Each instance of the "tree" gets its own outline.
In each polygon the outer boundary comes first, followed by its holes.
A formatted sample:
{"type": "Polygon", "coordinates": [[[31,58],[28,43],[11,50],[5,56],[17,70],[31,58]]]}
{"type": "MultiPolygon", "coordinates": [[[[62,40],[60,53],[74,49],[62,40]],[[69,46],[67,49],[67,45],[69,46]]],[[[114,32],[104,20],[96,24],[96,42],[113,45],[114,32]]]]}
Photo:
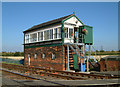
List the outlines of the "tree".
{"type": "Polygon", "coordinates": [[[104,50],[100,50],[100,52],[106,52],[104,50]]]}
{"type": "Polygon", "coordinates": [[[20,56],[20,52],[16,52],[15,51],[14,56],[20,56]]]}
{"type": "Polygon", "coordinates": [[[96,52],[99,52],[97,49],[96,52]]]}

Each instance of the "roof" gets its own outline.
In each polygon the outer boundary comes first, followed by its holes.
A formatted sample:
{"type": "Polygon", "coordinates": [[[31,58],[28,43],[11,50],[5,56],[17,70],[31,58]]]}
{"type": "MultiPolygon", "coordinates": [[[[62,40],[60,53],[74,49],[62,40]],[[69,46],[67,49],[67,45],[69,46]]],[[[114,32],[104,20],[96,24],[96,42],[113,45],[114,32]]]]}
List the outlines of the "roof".
{"type": "Polygon", "coordinates": [[[60,23],[67,18],[75,14],[70,14],[72,15],[69,15],[56,19],[50,21],[37,25],[34,26],[24,31],[23,33],[34,30],[35,29],[42,28],[40,27],[45,27],[45,26],[57,23],[60,23]]]}

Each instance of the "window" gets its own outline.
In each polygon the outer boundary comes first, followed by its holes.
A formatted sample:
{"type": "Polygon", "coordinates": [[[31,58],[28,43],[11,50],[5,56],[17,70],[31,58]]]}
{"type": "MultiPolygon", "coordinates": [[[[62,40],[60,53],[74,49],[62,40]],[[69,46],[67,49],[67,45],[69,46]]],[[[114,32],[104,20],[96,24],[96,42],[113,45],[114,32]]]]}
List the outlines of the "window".
{"type": "Polygon", "coordinates": [[[31,42],[33,42],[37,41],[37,33],[32,34],[30,35],[31,39],[31,42]]]}
{"type": "Polygon", "coordinates": [[[65,28],[65,38],[68,38],[68,28],[65,28]]]}
{"type": "Polygon", "coordinates": [[[25,43],[29,43],[29,35],[25,35],[25,43]]]}
{"type": "Polygon", "coordinates": [[[50,39],[53,39],[53,28],[52,30],[51,28],[50,32],[49,36],[50,34],[50,39]]]}
{"type": "Polygon", "coordinates": [[[42,41],[43,39],[43,32],[38,32],[38,41],[42,41]]]}
{"type": "Polygon", "coordinates": [[[73,28],[69,28],[69,38],[73,37],[73,28]]]}
{"type": "Polygon", "coordinates": [[[61,38],[61,28],[59,27],[60,28],[55,28],[54,31],[54,39],[61,38]]]}
{"type": "Polygon", "coordinates": [[[61,38],[61,27],[59,27],[58,30],[57,37],[60,38],[61,38]]]}
{"type": "Polygon", "coordinates": [[[54,31],[54,39],[58,38],[57,37],[57,28],[55,28],[54,31]]]}
{"type": "Polygon", "coordinates": [[[44,31],[44,40],[47,40],[47,31],[44,31]]]}
{"type": "Polygon", "coordinates": [[[47,30],[47,40],[49,40],[50,33],[49,32],[51,31],[47,30]]]}
{"type": "Polygon", "coordinates": [[[55,59],[55,55],[56,54],[52,53],[52,59],[55,59]]]}
{"type": "Polygon", "coordinates": [[[28,58],[30,58],[30,56],[32,55],[28,54],[28,58]]]}
{"type": "Polygon", "coordinates": [[[37,53],[35,53],[34,56],[35,60],[37,57],[37,53]]]}
{"type": "Polygon", "coordinates": [[[45,58],[45,54],[43,52],[42,56],[43,60],[45,58]]]}

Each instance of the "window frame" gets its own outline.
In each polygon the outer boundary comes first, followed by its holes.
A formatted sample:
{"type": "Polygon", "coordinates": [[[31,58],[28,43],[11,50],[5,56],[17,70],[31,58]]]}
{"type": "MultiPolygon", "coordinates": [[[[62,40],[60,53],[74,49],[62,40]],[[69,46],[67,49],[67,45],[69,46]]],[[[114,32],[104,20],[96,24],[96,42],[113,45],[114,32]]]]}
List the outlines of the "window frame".
{"type": "Polygon", "coordinates": [[[44,52],[42,55],[42,59],[45,59],[46,56],[44,52]],[[44,55],[44,56],[43,57],[43,55],[44,55]]]}
{"type": "Polygon", "coordinates": [[[34,54],[34,59],[37,59],[38,54],[36,53],[34,54]],[[35,56],[36,55],[36,56],[35,56]],[[36,57],[36,58],[35,58],[36,57]]]}
{"type": "Polygon", "coordinates": [[[69,39],[73,38],[71,37],[70,36],[70,29],[72,29],[73,31],[73,35],[74,37],[74,28],[64,27],[68,29],[66,30],[65,34],[65,38],[69,39]]]}
{"type": "Polygon", "coordinates": [[[56,57],[55,53],[52,53],[52,55],[51,59],[54,60],[56,57]]]}
{"type": "Polygon", "coordinates": [[[34,33],[30,34],[30,42],[33,42],[31,43],[36,42],[37,42],[37,38],[38,40],[37,35],[38,31],[37,33],[34,33]],[[32,38],[33,36],[31,35],[33,35],[36,34],[36,38],[32,38]],[[35,40],[34,41],[34,39],[35,39],[35,40]]]}
{"type": "Polygon", "coordinates": [[[30,43],[41,42],[55,40],[62,39],[62,35],[60,34],[62,34],[61,30],[61,26],[57,26],[59,27],[49,28],[51,29],[46,29],[34,32],[27,34],[26,33],[25,36],[25,43],[30,43]],[[29,41],[26,41],[26,36],[27,35],[29,36],[29,39],[27,39],[29,41]],[[33,38],[34,36],[32,35],[36,34],[36,37],[35,35],[36,38],[33,38]],[[54,30],[56,29],[56,33],[55,32],[54,30]],[[56,36],[54,35],[56,34],[56,36]],[[49,34],[48,35],[48,33],[49,33],[49,34]]]}
{"type": "Polygon", "coordinates": [[[38,33],[38,42],[41,41],[43,41],[43,31],[39,32],[38,33]]]}

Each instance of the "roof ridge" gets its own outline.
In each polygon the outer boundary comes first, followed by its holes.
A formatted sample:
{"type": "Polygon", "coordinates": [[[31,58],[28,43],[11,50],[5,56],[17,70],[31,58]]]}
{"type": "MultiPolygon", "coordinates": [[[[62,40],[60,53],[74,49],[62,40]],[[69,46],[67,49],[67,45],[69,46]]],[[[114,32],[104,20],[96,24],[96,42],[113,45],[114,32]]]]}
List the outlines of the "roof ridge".
{"type": "MultiPolygon", "coordinates": [[[[46,22],[40,23],[40,24],[32,26],[34,27],[34,26],[37,26],[41,24],[44,24],[44,23],[50,22],[50,21],[54,21],[54,20],[60,19],[60,18],[62,19],[62,18],[67,17],[67,18],[65,18],[66,20],[69,16],[72,16],[73,14],[70,15],[64,16],[63,17],[60,17],[49,21],[46,21],[46,22]],[[68,17],[67,16],[68,16],[68,17]]],[[[64,20],[64,19],[63,20],[64,20]]]]}
{"type": "Polygon", "coordinates": [[[41,23],[42,24],[35,25],[28,29],[23,32],[25,32],[33,30],[33,29],[41,27],[52,24],[56,23],[60,22],[59,23],[69,17],[75,14],[71,14],[66,16],[65,16],[55,19],[45,22],[41,23]]]}

